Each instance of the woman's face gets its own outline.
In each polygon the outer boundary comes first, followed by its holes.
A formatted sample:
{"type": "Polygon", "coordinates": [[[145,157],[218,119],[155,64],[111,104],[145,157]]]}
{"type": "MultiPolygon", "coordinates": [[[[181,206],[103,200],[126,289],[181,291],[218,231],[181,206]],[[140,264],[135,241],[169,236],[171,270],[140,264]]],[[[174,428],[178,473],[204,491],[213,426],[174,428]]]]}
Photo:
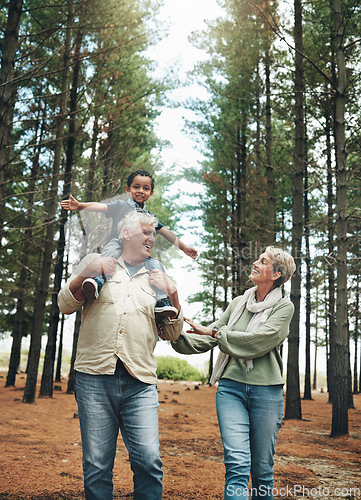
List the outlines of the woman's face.
{"type": "Polygon", "coordinates": [[[278,272],[275,273],[273,270],[273,264],[271,258],[268,254],[264,253],[253,263],[253,268],[249,277],[256,285],[269,283],[270,284],[275,281],[280,277],[280,273],[278,272]]]}

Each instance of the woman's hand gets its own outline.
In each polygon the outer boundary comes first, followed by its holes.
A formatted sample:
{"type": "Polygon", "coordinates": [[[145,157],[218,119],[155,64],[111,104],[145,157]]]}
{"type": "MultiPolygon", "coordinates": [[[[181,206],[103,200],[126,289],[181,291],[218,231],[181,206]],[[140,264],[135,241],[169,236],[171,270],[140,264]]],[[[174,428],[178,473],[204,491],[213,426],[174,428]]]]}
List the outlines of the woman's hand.
{"type": "Polygon", "coordinates": [[[212,336],[212,329],[199,324],[194,322],[187,318],[184,318],[184,321],[190,325],[192,329],[193,330],[186,330],[186,333],[193,333],[201,335],[207,335],[212,336]]]}

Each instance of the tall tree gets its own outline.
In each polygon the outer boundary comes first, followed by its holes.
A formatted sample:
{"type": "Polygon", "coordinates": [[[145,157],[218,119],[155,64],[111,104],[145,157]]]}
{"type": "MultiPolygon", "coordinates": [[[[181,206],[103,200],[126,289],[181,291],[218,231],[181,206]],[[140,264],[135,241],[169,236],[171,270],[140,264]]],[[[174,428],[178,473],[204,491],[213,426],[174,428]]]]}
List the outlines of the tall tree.
{"type": "Polygon", "coordinates": [[[335,344],[337,352],[334,363],[335,371],[335,390],[333,401],[331,437],[348,434],[348,352],[347,289],[347,250],[348,246],[347,237],[347,161],[345,127],[345,111],[347,84],[347,75],[344,43],[345,31],[345,23],[342,19],[341,4],[340,0],[332,0],[332,7],[334,23],[334,39],[336,60],[335,111],[334,121],[335,127],[335,133],[337,196],[337,254],[336,258],[337,276],[336,281],[337,287],[335,344]]]}
{"type": "Polygon", "coordinates": [[[302,10],[301,0],[294,0],[294,30],[295,52],[295,74],[294,79],[295,101],[295,139],[294,162],[294,183],[292,217],[293,221],[292,236],[292,253],[296,266],[296,271],[291,283],[291,299],[295,307],[295,311],[290,326],[290,333],[288,339],[287,382],[285,419],[302,419],[300,394],[299,367],[300,310],[301,292],[301,261],[303,225],[303,181],[305,161],[305,136],[304,113],[304,76],[302,10]]]}
{"type": "Polygon", "coordinates": [[[309,202],[309,189],[308,166],[306,160],[305,164],[304,175],[304,228],[305,250],[306,280],[306,296],[305,300],[306,304],[306,315],[305,328],[306,332],[305,359],[305,370],[304,393],[303,399],[308,400],[312,400],[311,389],[311,355],[310,351],[311,345],[311,277],[312,273],[311,268],[310,237],[310,225],[309,202]]]}
{"type": "MultiPolygon", "coordinates": [[[[60,290],[63,273],[65,244],[65,227],[68,217],[67,212],[62,209],[59,224],[59,237],[57,247],[57,252],[54,269],[54,282],[50,312],[50,317],[48,331],[48,340],[46,348],[42,377],[39,396],[47,396],[52,397],[53,393],[53,388],[54,368],[56,349],[56,341],[59,319],[59,309],[57,303],[57,296],[60,290]]],[[[72,169],[74,160],[74,152],[76,136],[76,127],[77,105],[80,65],[80,52],[83,35],[80,30],[76,36],[75,45],[75,55],[73,69],[72,85],[70,91],[69,123],[67,140],[65,168],[64,176],[63,199],[67,199],[71,192],[72,169]]]]}
{"type": "Polygon", "coordinates": [[[4,220],[5,200],[5,174],[9,166],[11,143],[11,135],[16,92],[17,92],[17,83],[15,77],[15,58],[19,44],[19,33],[20,23],[23,7],[23,0],[10,0],[8,4],[8,14],[4,37],[1,44],[0,90],[0,249],[2,244],[4,220]]]}
{"type": "Polygon", "coordinates": [[[51,257],[53,250],[53,240],[55,232],[55,220],[57,209],[57,195],[60,172],[64,127],[67,111],[67,105],[69,85],[69,76],[70,56],[72,36],[72,30],[74,19],[74,7],[73,0],[69,0],[67,4],[67,12],[66,33],[64,43],[61,88],[59,107],[59,115],[56,128],[55,138],[54,158],[49,201],[47,205],[47,221],[46,238],[44,246],[43,257],[40,281],[40,286],[36,293],[35,306],[28,365],[27,378],[23,398],[23,403],[33,403],[35,398],[36,387],[41,347],[41,341],[43,333],[45,312],[51,266],[51,257]]]}
{"type": "Polygon", "coordinates": [[[11,145],[11,135],[13,127],[13,115],[18,83],[15,78],[15,60],[19,42],[18,38],[23,5],[23,0],[10,0],[8,4],[8,13],[4,36],[1,45],[0,92],[0,249],[2,244],[4,220],[5,200],[5,187],[6,173],[9,168],[11,145]]]}

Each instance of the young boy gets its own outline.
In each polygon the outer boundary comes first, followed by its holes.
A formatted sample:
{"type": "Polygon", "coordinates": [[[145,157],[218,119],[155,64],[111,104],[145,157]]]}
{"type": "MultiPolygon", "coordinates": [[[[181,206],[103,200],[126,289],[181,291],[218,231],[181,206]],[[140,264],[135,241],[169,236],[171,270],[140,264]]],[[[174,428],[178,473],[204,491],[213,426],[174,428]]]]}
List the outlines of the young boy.
{"type": "MultiPolygon", "coordinates": [[[[121,247],[118,241],[118,237],[117,226],[127,213],[134,210],[150,212],[146,210],[145,202],[152,196],[154,189],[154,179],[152,175],[145,170],[137,170],[130,174],[127,180],[126,192],[131,196],[127,201],[119,200],[108,204],[95,202],[78,202],[71,194],[69,199],[61,201],[61,208],[69,210],[81,210],[85,209],[92,212],[103,212],[106,218],[112,218],[112,226],[110,236],[108,242],[103,246],[102,257],[111,257],[118,259],[121,253],[121,247]]],[[[155,312],[159,315],[170,317],[174,317],[178,314],[178,310],[174,307],[165,293],[154,286],[157,302],[155,308],[155,312]]],[[[157,232],[183,251],[187,255],[194,259],[198,257],[198,252],[193,248],[186,245],[171,231],[158,222],[157,232]]],[[[105,276],[98,276],[95,278],[89,278],[83,281],[83,290],[86,296],[91,299],[97,299],[101,288],[105,280],[105,276]]],[[[154,269],[164,270],[162,264],[156,259],[149,257],[146,262],[146,268],[150,272],[154,269]]]]}

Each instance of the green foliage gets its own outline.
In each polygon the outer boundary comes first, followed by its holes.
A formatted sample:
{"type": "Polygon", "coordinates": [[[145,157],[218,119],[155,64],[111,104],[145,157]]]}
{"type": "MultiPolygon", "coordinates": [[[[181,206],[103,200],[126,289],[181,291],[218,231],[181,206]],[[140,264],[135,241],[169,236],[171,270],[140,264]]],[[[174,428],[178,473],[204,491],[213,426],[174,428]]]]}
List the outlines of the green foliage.
{"type": "Polygon", "coordinates": [[[170,356],[162,356],[157,358],[157,376],[159,379],[172,380],[184,380],[197,381],[205,383],[207,378],[205,374],[202,373],[197,369],[189,364],[186,360],[170,356]]]}

